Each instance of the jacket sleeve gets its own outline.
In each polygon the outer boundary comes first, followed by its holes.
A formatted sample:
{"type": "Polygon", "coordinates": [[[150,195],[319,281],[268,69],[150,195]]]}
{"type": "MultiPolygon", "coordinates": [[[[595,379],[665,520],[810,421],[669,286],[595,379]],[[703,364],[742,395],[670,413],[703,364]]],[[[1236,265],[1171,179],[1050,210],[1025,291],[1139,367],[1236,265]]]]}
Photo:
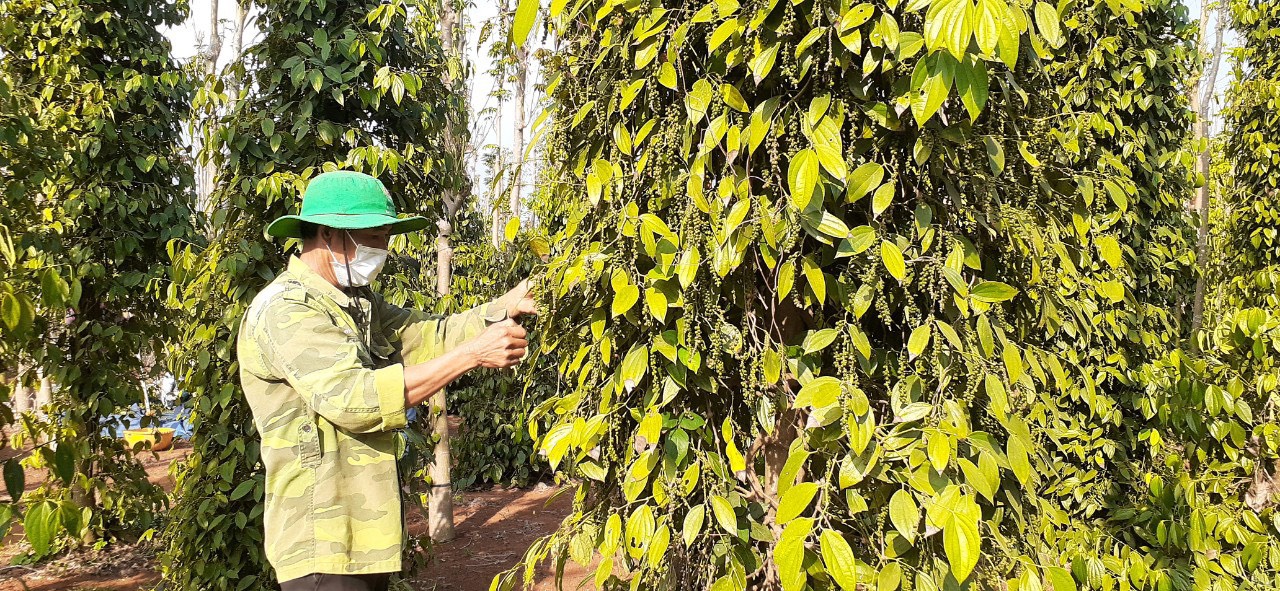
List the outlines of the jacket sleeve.
{"type": "Polygon", "coordinates": [[[406,426],[404,365],[398,364],[376,369],[365,363],[360,354],[360,344],[356,335],[336,324],[328,314],[301,301],[281,299],[272,303],[259,320],[253,335],[264,358],[302,397],[314,411],[338,427],[349,432],[360,433],[395,430],[406,426]]]}
{"type": "Polygon", "coordinates": [[[434,315],[393,305],[379,297],[375,302],[380,308],[380,316],[383,330],[395,334],[401,344],[401,356],[407,366],[427,361],[450,351],[462,343],[477,336],[488,326],[506,319],[506,311],[491,302],[454,315],[434,315]]]}

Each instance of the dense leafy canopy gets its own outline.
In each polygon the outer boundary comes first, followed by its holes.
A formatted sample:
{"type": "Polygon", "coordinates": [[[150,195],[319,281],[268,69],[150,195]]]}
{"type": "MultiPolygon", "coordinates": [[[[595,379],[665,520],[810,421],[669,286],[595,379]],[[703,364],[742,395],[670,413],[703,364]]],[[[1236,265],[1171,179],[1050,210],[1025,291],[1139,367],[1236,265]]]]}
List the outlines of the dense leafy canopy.
{"type": "MultiPolygon", "coordinates": [[[[1212,504],[1225,490],[1197,488],[1196,479],[1217,470],[1214,457],[1237,455],[1254,420],[1242,403],[1226,405],[1177,373],[1190,363],[1178,350],[1193,261],[1183,200],[1190,190],[1189,113],[1181,96],[1193,57],[1185,8],[1163,0],[1007,4],[1001,0],[720,2],[554,2],[546,18],[564,42],[550,64],[552,186],[569,209],[549,271],[547,349],[559,353],[566,385],[536,413],[555,422],[539,439],[551,464],[583,476],[575,511],[558,532],[530,549],[529,564],[550,555],[587,564],[597,556],[596,583],[606,588],[878,588],[1155,589],[1262,584],[1276,576],[1276,529],[1253,512],[1212,504]]],[[[514,571],[494,581],[500,589],[518,582],[514,571]]]]}
{"type": "Polygon", "coordinates": [[[151,526],[165,499],[118,437],[120,428],[111,415],[140,402],[158,350],[174,332],[175,315],[164,307],[159,292],[167,283],[166,242],[190,235],[191,217],[187,201],[192,172],[180,144],[181,122],[190,108],[190,85],[170,55],[170,45],[157,28],[181,23],[187,10],[184,2],[104,2],[0,0],[0,328],[0,367],[29,369],[20,379],[30,384],[38,370],[58,385],[52,405],[22,418],[16,444],[32,443],[33,453],[6,462],[5,479],[15,503],[0,507],[0,525],[7,529],[12,518],[20,515],[36,557],[55,549],[55,536],[62,532],[79,541],[141,532],[151,526]],[[49,467],[55,478],[24,497],[22,467],[49,467]]]}
{"type": "Polygon", "coordinates": [[[1240,307],[1260,306],[1280,310],[1280,221],[1280,116],[1280,28],[1280,7],[1275,2],[1237,1],[1231,3],[1232,21],[1244,42],[1234,53],[1234,80],[1229,93],[1225,116],[1228,126],[1224,149],[1231,157],[1233,172],[1228,190],[1220,202],[1227,212],[1224,222],[1230,224],[1223,233],[1222,259],[1230,262],[1224,269],[1225,280],[1232,284],[1229,305],[1240,307]]]}
{"type": "Polygon", "coordinates": [[[1275,142],[1280,126],[1275,107],[1280,106],[1280,78],[1276,73],[1280,43],[1280,7],[1273,2],[1230,2],[1231,21],[1243,43],[1233,54],[1233,79],[1224,110],[1226,129],[1221,142],[1225,169],[1213,179],[1219,192],[1213,217],[1213,260],[1205,262],[1214,287],[1209,328],[1201,338],[1206,352],[1203,368],[1196,368],[1200,381],[1208,382],[1203,394],[1208,412],[1216,419],[1205,424],[1222,442],[1221,454],[1209,455],[1215,462],[1215,481],[1207,481],[1223,492],[1223,515],[1254,512],[1275,514],[1275,494],[1280,491],[1280,428],[1275,415],[1277,389],[1280,385],[1280,223],[1280,198],[1276,195],[1280,162],[1275,142]]]}

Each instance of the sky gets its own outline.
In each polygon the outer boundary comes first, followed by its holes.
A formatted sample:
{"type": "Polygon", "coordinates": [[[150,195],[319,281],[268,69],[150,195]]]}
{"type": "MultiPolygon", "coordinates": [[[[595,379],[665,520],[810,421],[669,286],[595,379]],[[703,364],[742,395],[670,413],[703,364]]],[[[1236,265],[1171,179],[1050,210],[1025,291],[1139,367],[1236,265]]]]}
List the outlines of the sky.
{"type": "MultiPolygon", "coordinates": [[[[468,52],[475,72],[472,88],[472,113],[473,135],[478,146],[497,144],[509,145],[514,132],[514,106],[506,104],[501,129],[496,125],[491,113],[486,115],[486,110],[497,107],[496,101],[490,96],[496,82],[486,73],[492,68],[492,62],[487,55],[487,47],[479,48],[479,36],[482,23],[495,17],[498,11],[498,2],[480,0],[472,3],[466,12],[470,23],[468,30],[468,52]]],[[[207,40],[209,25],[210,0],[190,0],[191,16],[184,25],[164,31],[173,43],[173,52],[178,59],[187,59],[196,54],[202,38],[207,40]]],[[[236,6],[234,0],[220,0],[219,16],[228,30],[236,17],[236,6]]],[[[1224,58],[1217,82],[1218,96],[1227,88],[1231,68],[1224,58]]],[[[250,16],[244,41],[245,47],[251,45],[260,35],[250,16]]],[[[531,91],[540,81],[540,71],[534,59],[530,59],[529,87],[531,91]]],[[[230,33],[224,33],[224,48],[220,61],[224,64],[234,58],[229,39],[230,33]]],[[[1183,0],[1187,6],[1192,20],[1198,20],[1202,0],[1183,0]]],[[[539,110],[535,103],[527,106],[528,121],[531,125],[539,110]]],[[[1229,30],[1224,44],[1229,48],[1237,42],[1229,30]]],[[[473,178],[479,178],[478,170],[472,169],[473,178]]],[[[1216,120],[1217,109],[1215,105],[1211,117],[1216,120]]],[[[526,140],[532,135],[532,130],[526,130],[526,140]]],[[[536,34],[531,36],[530,43],[536,43],[536,34]]]]}

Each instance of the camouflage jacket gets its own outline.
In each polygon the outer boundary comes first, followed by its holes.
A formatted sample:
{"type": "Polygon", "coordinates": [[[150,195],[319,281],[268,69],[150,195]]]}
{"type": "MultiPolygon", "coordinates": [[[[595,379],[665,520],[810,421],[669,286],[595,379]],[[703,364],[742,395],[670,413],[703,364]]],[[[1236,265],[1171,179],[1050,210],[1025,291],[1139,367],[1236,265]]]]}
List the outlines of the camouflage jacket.
{"type": "Polygon", "coordinates": [[[261,452],[266,471],[265,543],[267,556],[281,582],[315,573],[356,574],[399,572],[404,531],[396,454],[396,430],[406,426],[404,367],[436,357],[482,331],[484,327],[505,317],[505,311],[486,316],[484,307],[444,318],[392,306],[366,287],[353,296],[333,286],[295,257],[284,271],[253,300],[240,327],[237,349],[241,381],[262,440],[261,452]]]}

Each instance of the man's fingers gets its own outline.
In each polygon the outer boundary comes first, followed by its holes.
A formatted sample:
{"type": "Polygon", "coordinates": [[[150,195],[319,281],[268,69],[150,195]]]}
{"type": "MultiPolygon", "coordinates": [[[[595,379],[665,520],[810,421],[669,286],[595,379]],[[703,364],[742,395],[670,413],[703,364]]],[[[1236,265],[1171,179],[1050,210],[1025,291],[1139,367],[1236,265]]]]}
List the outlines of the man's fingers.
{"type": "Polygon", "coordinates": [[[498,334],[510,334],[513,328],[519,328],[519,324],[512,318],[507,318],[499,322],[493,324],[490,328],[499,331],[498,334]]]}
{"type": "Polygon", "coordinates": [[[508,341],[506,348],[509,350],[519,348],[527,348],[528,344],[527,339],[514,337],[508,341]]]}
{"type": "Polygon", "coordinates": [[[513,320],[513,325],[508,328],[508,334],[513,337],[518,338],[527,338],[527,330],[521,326],[517,324],[516,325],[513,320]]]}
{"type": "Polygon", "coordinates": [[[526,349],[522,348],[512,349],[507,350],[505,358],[499,363],[502,368],[509,368],[518,365],[523,359],[525,355],[526,349]]]}

